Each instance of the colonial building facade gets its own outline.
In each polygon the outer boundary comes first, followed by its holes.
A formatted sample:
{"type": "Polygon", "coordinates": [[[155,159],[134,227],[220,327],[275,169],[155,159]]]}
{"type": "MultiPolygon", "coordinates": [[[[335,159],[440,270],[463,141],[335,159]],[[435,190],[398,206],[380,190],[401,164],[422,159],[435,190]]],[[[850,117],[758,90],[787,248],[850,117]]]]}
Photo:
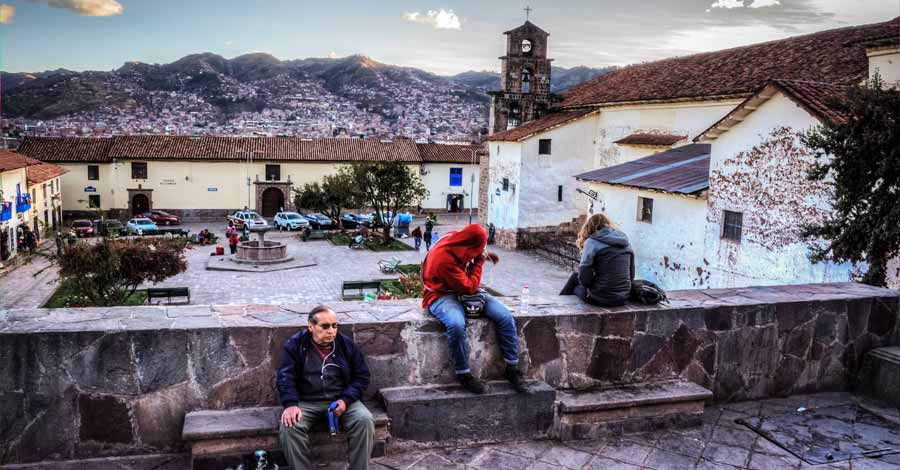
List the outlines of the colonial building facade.
{"type": "Polygon", "coordinates": [[[335,173],[340,165],[361,162],[399,161],[420,175],[430,194],[420,202],[423,209],[438,211],[468,209],[478,191],[478,165],[482,150],[480,146],[464,145],[423,144],[409,140],[265,138],[166,136],[123,136],[109,138],[26,138],[19,150],[23,154],[45,162],[53,162],[69,172],[62,177],[63,189],[68,195],[62,208],[64,215],[72,217],[94,209],[115,210],[129,215],[142,213],[152,209],[163,210],[189,218],[218,218],[228,212],[247,207],[270,217],[280,209],[293,210],[293,190],[307,183],[321,182],[324,176],[335,173]]]}
{"type": "Polygon", "coordinates": [[[667,288],[718,287],[850,279],[852,266],[808,262],[805,243],[799,239],[799,225],[827,211],[828,195],[791,176],[800,172],[796,155],[810,155],[809,149],[799,148],[798,134],[830,117],[821,104],[846,85],[859,83],[877,73],[891,84],[900,77],[900,45],[897,37],[900,18],[882,23],[850,27],[760,44],[631,66],[601,76],[569,91],[550,115],[489,137],[482,186],[486,220],[496,226],[499,244],[519,248],[539,238],[534,233],[572,234],[577,225],[571,222],[592,210],[607,210],[636,241],[641,277],[661,281],[667,288]],[[659,154],[667,164],[652,171],[653,155],[695,143],[708,145],[706,169],[696,168],[703,155],[693,155],[686,164],[670,154],[659,154]],[[660,181],[676,182],[697,177],[698,171],[707,187],[686,192],[657,187],[660,181]],[[745,174],[750,157],[785,172],[745,174]],[[765,200],[770,191],[786,201],[765,200]],[[640,183],[649,178],[653,184],[640,183]]]}

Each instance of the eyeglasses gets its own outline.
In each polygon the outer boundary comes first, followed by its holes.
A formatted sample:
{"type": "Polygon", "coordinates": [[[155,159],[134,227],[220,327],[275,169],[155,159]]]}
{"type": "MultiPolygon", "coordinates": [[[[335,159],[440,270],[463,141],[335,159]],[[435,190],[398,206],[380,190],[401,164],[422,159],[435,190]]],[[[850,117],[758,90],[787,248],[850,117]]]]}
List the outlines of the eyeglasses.
{"type": "Polygon", "coordinates": [[[323,329],[323,330],[336,329],[338,328],[338,323],[323,323],[321,324],[316,324],[316,326],[317,326],[323,329]]]}

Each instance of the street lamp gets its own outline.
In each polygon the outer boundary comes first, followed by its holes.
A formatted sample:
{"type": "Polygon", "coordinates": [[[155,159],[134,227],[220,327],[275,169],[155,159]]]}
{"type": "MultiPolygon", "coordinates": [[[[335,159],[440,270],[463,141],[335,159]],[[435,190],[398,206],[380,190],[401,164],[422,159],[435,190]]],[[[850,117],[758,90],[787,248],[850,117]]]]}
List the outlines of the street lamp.
{"type": "Polygon", "coordinates": [[[477,150],[472,150],[472,171],[470,175],[470,196],[469,219],[469,224],[472,224],[473,213],[474,199],[474,195],[475,161],[477,153],[477,150]]]}
{"type": "Polygon", "coordinates": [[[252,163],[253,155],[259,153],[265,153],[258,150],[248,152],[247,159],[247,195],[248,199],[246,208],[250,211],[251,201],[251,179],[250,172],[252,167],[252,163]]]}

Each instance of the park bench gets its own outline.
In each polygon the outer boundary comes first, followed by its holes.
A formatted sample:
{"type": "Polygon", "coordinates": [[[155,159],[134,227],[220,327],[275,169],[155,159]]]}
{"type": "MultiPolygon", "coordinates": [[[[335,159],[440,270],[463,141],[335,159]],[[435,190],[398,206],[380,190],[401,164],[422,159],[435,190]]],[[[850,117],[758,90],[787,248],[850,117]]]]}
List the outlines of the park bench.
{"type": "Polygon", "coordinates": [[[385,281],[391,281],[396,279],[378,279],[374,280],[358,280],[344,281],[342,284],[342,295],[341,297],[343,301],[360,300],[364,300],[365,290],[376,290],[380,289],[381,283],[385,281]]]}
{"type": "Polygon", "coordinates": [[[190,304],[190,297],[189,288],[185,287],[177,287],[173,288],[147,288],[147,300],[148,304],[152,304],[152,300],[155,298],[160,299],[165,298],[169,301],[167,303],[171,304],[172,297],[187,297],[187,303],[190,304]]]}

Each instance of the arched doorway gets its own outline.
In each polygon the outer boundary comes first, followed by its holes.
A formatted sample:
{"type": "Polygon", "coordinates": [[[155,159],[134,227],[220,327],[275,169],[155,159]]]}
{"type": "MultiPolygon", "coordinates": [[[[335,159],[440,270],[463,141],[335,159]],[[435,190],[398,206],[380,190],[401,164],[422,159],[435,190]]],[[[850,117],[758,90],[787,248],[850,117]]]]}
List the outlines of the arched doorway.
{"type": "Polygon", "coordinates": [[[137,215],[142,214],[150,210],[150,204],[149,199],[146,195],[142,194],[137,194],[133,196],[131,205],[132,211],[132,215],[137,215]]]}
{"type": "Polygon", "coordinates": [[[262,216],[267,217],[273,217],[284,205],[284,193],[279,188],[271,187],[262,192],[262,216]]]}

